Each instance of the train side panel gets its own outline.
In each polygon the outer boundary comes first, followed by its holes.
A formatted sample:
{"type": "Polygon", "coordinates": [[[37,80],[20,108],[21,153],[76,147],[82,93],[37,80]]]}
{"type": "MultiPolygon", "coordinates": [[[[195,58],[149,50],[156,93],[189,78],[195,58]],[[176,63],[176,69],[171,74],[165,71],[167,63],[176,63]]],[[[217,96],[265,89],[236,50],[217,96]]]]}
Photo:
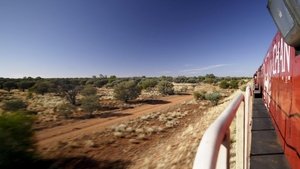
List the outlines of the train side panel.
{"type": "Polygon", "coordinates": [[[298,56],[293,48],[292,47],[291,52],[294,57],[294,61],[292,66],[293,70],[292,83],[293,83],[292,92],[292,99],[291,97],[292,104],[291,108],[289,112],[289,119],[287,122],[287,146],[289,155],[291,158],[291,163],[293,164],[293,168],[300,168],[300,57],[299,53],[298,56]]]}
{"type": "Polygon", "coordinates": [[[277,33],[273,40],[262,65],[259,69],[263,75],[259,76],[263,78],[263,82],[259,82],[263,87],[263,97],[265,104],[268,109],[281,143],[291,167],[296,169],[300,168],[300,55],[296,56],[295,49],[287,45],[282,38],[280,33],[277,33]]]}

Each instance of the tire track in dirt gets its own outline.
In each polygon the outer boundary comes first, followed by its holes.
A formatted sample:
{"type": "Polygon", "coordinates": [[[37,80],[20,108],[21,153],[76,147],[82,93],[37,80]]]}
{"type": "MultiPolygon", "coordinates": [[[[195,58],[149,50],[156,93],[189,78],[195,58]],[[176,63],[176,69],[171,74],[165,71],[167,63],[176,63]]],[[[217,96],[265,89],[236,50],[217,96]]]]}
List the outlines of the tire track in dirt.
{"type": "Polygon", "coordinates": [[[167,101],[168,103],[157,105],[143,105],[135,108],[122,111],[118,111],[113,113],[118,113],[118,117],[101,118],[95,119],[89,119],[65,125],[43,130],[36,132],[36,136],[39,148],[47,147],[51,144],[53,144],[61,140],[65,141],[84,135],[90,134],[96,132],[100,132],[113,125],[136,118],[142,115],[157,111],[161,111],[170,107],[175,106],[183,102],[191,100],[194,97],[191,95],[186,95],[182,96],[172,96],[161,99],[164,101],[167,101]]]}

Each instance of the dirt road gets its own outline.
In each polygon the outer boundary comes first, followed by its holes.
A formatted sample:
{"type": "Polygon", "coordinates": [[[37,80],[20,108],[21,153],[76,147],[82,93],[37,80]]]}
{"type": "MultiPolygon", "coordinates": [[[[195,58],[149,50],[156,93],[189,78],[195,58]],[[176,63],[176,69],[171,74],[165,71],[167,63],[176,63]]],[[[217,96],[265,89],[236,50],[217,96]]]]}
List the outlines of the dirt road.
{"type": "Polygon", "coordinates": [[[51,144],[55,143],[61,140],[66,141],[83,135],[87,135],[95,132],[99,132],[113,125],[136,118],[142,115],[157,111],[161,111],[167,109],[171,107],[192,99],[192,95],[185,95],[181,96],[173,96],[162,98],[165,104],[160,104],[144,105],[131,109],[123,110],[125,111],[114,112],[114,116],[104,118],[90,119],[84,120],[70,124],[65,125],[39,131],[35,134],[38,141],[38,145],[40,148],[47,147],[51,144]]]}

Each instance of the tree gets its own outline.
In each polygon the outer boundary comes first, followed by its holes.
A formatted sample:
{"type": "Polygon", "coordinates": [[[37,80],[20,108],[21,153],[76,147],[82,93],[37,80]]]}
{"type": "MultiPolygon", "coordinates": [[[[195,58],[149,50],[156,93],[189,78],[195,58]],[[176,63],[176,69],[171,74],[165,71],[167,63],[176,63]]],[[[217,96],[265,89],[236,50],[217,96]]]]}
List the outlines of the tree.
{"type": "Polygon", "coordinates": [[[17,86],[16,82],[12,81],[7,81],[3,83],[3,88],[7,90],[9,93],[11,89],[16,89],[17,87],[17,86]]]}
{"type": "Polygon", "coordinates": [[[63,79],[59,81],[58,80],[57,84],[56,84],[61,96],[66,97],[66,98],[72,105],[76,105],[76,97],[78,93],[79,93],[81,88],[79,84],[81,82],[68,79],[63,79]]]}
{"type": "Polygon", "coordinates": [[[81,106],[83,110],[87,112],[89,117],[91,117],[93,112],[100,108],[99,99],[99,97],[97,95],[97,90],[93,86],[87,85],[82,89],[81,93],[84,97],[81,101],[81,106]]]}
{"type": "Polygon", "coordinates": [[[125,81],[118,84],[114,87],[114,95],[116,99],[127,102],[130,100],[136,99],[140,94],[141,92],[141,90],[133,80],[129,80],[131,81],[125,81]]]}
{"type": "Polygon", "coordinates": [[[24,93],[25,90],[30,88],[34,86],[35,82],[31,81],[27,81],[23,80],[19,82],[18,85],[19,89],[21,89],[24,93]]]}
{"type": "Polygon", "coordinates": [[[166,95],[170,95],[174,94],[173,84],[171,82],[165,81],[160,81],[157,86],[158,87],[158,91],[162,94],[166,95]]]}
{"type": "Polygon", "coordinates": [[[211,84],[216,82],[216,76],[213,74],[206,74],[205,78],[203,82],[206,83],[207,83],[211,84]]]}
{"type": "Polygon", "coordinates": [[[50,88],[50,83],[47,81],[38,81],[32,88],[32,90],[36,93],[44,95],[45,93],[49,92],[50,88]]]}
{"type": "Polygon", "coordinates": [[[108,83],[112,83],[113,81],[117,80],[117,77],[115,75],[111,75],[108,79],[108,83]]]}

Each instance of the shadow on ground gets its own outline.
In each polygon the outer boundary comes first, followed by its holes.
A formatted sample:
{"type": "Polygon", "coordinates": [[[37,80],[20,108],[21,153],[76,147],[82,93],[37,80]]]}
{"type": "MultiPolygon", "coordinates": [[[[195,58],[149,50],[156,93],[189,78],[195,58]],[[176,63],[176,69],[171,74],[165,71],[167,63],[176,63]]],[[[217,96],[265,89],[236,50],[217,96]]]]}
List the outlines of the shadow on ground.
{"type": "Polygon", "coordinates": [[[160,104],[167,104],[171,102],[163,100],[151,99],[147,99],[145,100],[138,100],[130,101],[127,103],[136,104],[149,104],[153,105],[160,104]]]}
{"type": "Polygon", "coordinates": [[[112,112],[105,112],[107,113],[102,113],[98,115],[95,116],[98,118],[102,118],[117,117],[121,117],[125,116],[132,115],[131,113],[126,113],[112,112]]]}
{"type": "Polygon", "coordinates": [[[31,162],[23,163],[22,166],[15,166],[12,168],[18,167],[36,169],[126,169],[131,163],[130,161],[116,160],[111,160],[113,161],[108,160],[104,160],[98,161],[91,158],[86,157],[82,156],[83,157],[77,157],[65,158],[45,160],[39,160],[35,162],[31,162]]]}

